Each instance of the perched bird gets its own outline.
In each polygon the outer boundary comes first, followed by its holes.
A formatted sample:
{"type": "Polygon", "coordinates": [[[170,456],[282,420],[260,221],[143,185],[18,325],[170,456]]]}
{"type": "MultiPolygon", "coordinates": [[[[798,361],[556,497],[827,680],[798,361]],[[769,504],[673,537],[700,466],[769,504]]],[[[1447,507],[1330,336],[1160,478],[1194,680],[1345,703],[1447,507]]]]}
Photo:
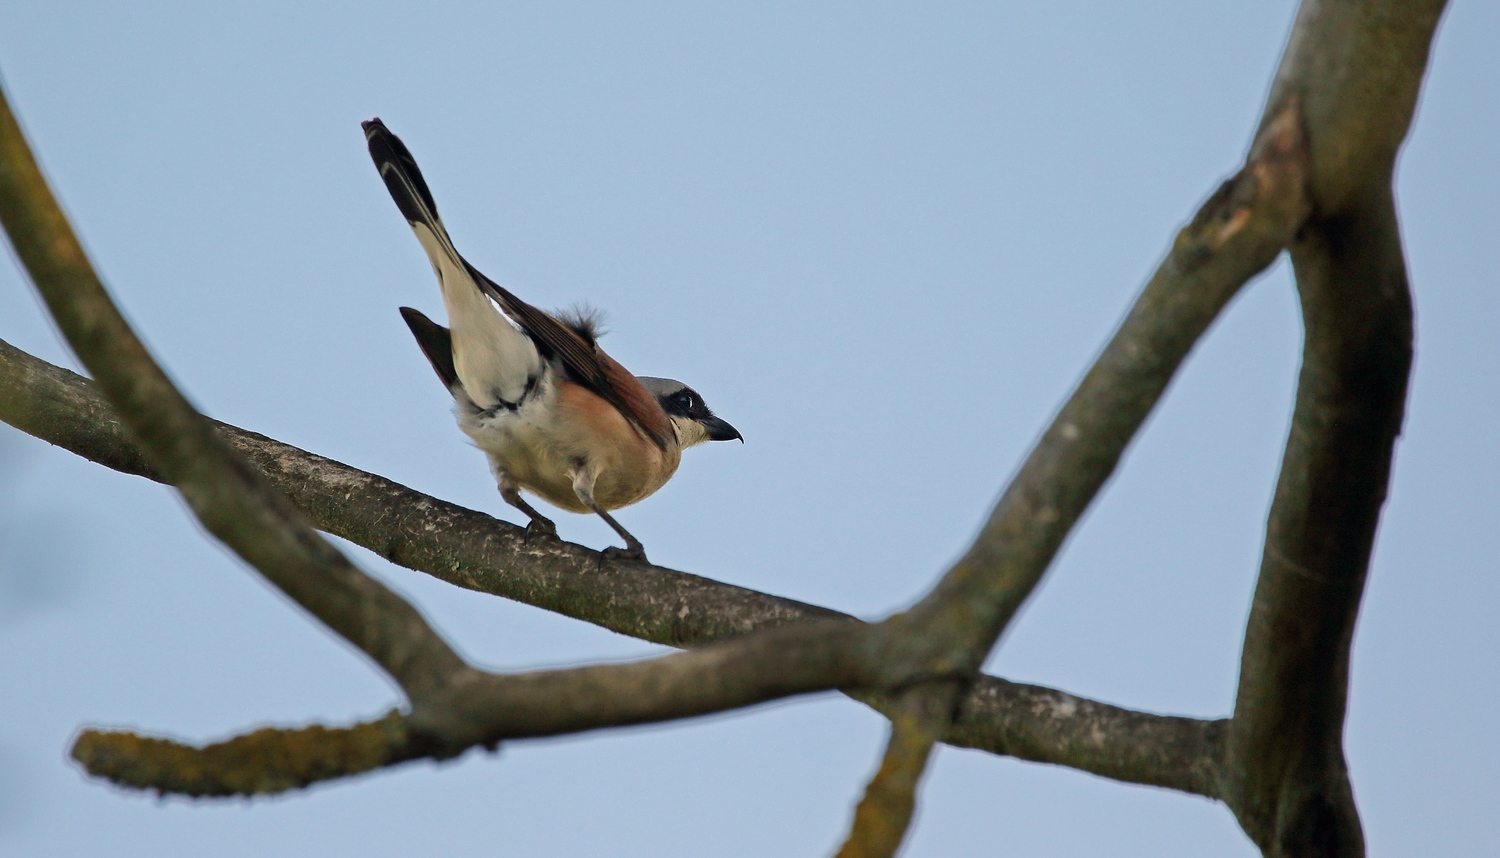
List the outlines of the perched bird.
{"type": "Polygon", "coordinates": [[[599,348],[597,319],[588,311],[550,314],[533,307],[481,274],[457,252],[437,213],[433,198],[409,150],[378,118],[362,123],[372,158],[388,190],[426,252],[438,278],[450,328],[443,327],[411,307],[399,309],[422,350],[455,401],[459,427],[487,455],[503,500],[529,516],[528,532],[555,535],[555,525],[520,497],[522,488],[570,512],[596,512],[626,542],[626,549],[608,549],[613,556],[645,560],[643,545],[608,513],[652,495],[677,471],[682,450],[706,441],[743,440],[737,429],[714,415],[695,390],[672,379],[634,376],[599,348]]]}

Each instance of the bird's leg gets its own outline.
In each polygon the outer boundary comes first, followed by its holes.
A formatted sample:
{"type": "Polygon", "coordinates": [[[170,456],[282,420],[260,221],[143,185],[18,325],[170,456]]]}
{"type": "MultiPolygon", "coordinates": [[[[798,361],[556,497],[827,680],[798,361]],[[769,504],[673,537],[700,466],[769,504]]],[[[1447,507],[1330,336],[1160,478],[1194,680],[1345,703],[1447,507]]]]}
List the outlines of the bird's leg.
{"type": "Polygon", "coordinates": [[[585,505],[604,520],[626,543],[626,548],[610,547],[603,551],[604,556],[615,559],[624,559],[648,562],[641,542],[631,534],[597,503],[593,496],[593,488],[596,475],[591,468],[583,467],[575,474],[573,484],[574,492],[585,505]]]}
{"type": "Polygon", "coordinates": [[[608,513],[590,500],[585,502],[626,542],[626,547],[622,548],[610,546],[602,552],[606,557],[644,562],[648,562],[642,543],[631,534],[608,513]]]}
{"type": "Polygon", "coordinates": [[[540,534],[553,537],[557,535],[555,523],[541,514],[521,497],[518,486],[505,475],[501,475],[497,485],[504,501],[528,516],[529,520],[526,530],[528,538],[536,534],[540,534]]]}

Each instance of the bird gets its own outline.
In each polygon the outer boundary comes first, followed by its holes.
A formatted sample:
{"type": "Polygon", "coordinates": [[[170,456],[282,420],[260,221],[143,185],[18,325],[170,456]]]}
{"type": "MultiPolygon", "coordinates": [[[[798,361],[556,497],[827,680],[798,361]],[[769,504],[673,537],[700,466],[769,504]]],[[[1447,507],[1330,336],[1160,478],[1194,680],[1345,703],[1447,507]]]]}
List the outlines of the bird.
{"type": "Polygon", "coordinates": [[[481,273],[458,253],[437,212],[433,196],[408,148],[377,117],[362,123],[371,156],[388,191],[423,248],[437,276],[449,326],[445,328],[410,306],[399,311],[435,373],[453,398],[459,427],[486,455],[503,501],[528,516],[527,535],[556,536],[556,526],[521,497],[522,489],[572,513],[595,513],[619,535],[626,547],[605,549],[605,556],[645,562],[645,547],[609,513],[652,495],[676,473],[683,450],[709,441],[745,440],[737,429],[714,414],[696,390],[674,379],[633,375],[598,346],[601,329],[597,312],[586,308],[550,313],[532,306],[481,273]]]}

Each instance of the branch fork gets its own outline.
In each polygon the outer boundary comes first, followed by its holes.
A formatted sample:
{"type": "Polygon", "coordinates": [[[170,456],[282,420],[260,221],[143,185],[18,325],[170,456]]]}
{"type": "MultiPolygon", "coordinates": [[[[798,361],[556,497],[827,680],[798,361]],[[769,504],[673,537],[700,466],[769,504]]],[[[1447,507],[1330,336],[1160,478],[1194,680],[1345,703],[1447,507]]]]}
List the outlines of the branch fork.
{"type": "Polygon", "coordinates": [[[505,741],[696,716],[834,688],[879,708],[893,723],[886,753],[859,806],[840,856],[892,856],[905,838],[922,774],[936,742],[944,741],[1192,792],[1224,801],[1265,855],[1363,855],[1363,837],[1342,751],[1349,648],[1404,406],[1411,359],[1411,304],[1391,188],[1395,156],[1410,124],[1442,0],[1304,0],[1243,168],[1209,197],[1176,240],[1109,342],[1030,453],[969,548],[910,610],[877,623],[643,564],[619,563],[564,543],[527,542],[524,531],[200,415],[177,390],[115,308],[42,176],[8,104],[0,93],[0,221],[60,328],[95,381],[91,383],[0,343],[0,419],[115,468],[173,484],[208,530],[323,623],[356,646],[402,687],[408,707],[347,728],[263,729],[201,748],[124,732],[84,731],[72,753],[90,772],[126,786],[194,796],[250,795],[288,790],[420,758],[443,759],[505,741]],[[1211,721],[1150,715],[985,676],[978,671],[1204,332],[1238,291],[1285,251],[1292,255],[1306,330],[1296,404],[1246,634],[1233,718],[1211,721]],[[517,674],[489,674],[467,664],[408,602],[361,571],[316,532],[341,534],[403,565],[686,650],[646,661],[517,674]]]}

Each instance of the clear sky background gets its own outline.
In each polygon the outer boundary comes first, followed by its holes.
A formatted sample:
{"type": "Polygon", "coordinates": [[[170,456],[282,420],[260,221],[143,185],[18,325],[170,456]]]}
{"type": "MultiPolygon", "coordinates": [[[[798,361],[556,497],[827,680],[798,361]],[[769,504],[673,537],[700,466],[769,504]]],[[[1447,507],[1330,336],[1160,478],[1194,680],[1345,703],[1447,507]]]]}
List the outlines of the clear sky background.
{"type": "MultiPolygon", "coordinates": [[[[969,540],[1010,473],[1115,324],[1183,221],[1242,157],[1294,12],[1293,2],[948,4],[311,4],[95,3],[16,0],[0,5],[0,72],[44,165],[119,303],[178,381],[208,414],[513,521],[395,310],[401,303],[442,314],[432,273],[366,157],[358,121],[378,115],[412,147],[460,248],[480,269],[542,307],[587,300],[610,312],[609,351],[635,372],[685,379],[748,439],[690,452],[672,484],[620,517],[662,564],[876,618],[915,600],[969,540]]],[[[344,722],[377,714],[398,698],[377,672],[203,536],[168,489],[105,470],[0,425],[0,852],[8,856],[823,855],[836,844],[884,742],[882,718],[833,694],[684,723],[506,745],[501,755],[413,765],[280,798],[196,804],[124,793],[81,776],[64,754],[80,725],[125,726],[205,741],[266,723],[344,722]]],[[[1499,694],[1500,298],[1500,5],[1456,0],[1443,26],[1397,188],[1417,301],[1417,362],[1410,407],[1355,646],[1346,747],[1372,855],[1476,855],[1500,850],[1499,694]]],[[[1289,417],[1301,326],[1284,262],[1251,286],[1212,330],[987,667],[1000,675],[1153,711],[1215,717],[1229,713],[1264,518],[1289,417]]],[[[1184,856],[1256,854],[1223,806],[1198,798],[947,748],[930,769],[908,855],[1184,856]]],[[[456,589],[353,550],[359,563],[412,598],[472,660],[506,670],[638,657],[656,648],[529,607],[456,589]]],[[[0,338],[55,362],[73,365],[14,265],[0,265],[0,338]]],[[[615,537],[594,519],[558,513],[564,537],[603,547],[615,537]]]]}

